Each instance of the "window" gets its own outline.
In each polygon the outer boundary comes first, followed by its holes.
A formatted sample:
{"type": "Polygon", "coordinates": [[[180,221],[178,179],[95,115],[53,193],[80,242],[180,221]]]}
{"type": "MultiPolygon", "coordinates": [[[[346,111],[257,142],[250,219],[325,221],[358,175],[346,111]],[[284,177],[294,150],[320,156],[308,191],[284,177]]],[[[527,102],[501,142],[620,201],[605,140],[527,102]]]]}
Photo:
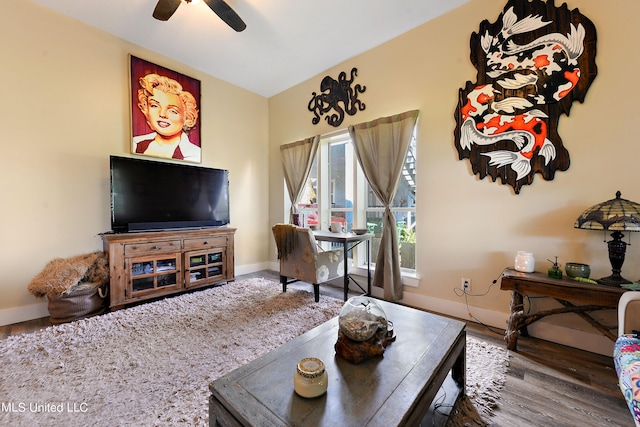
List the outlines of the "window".
{"type": "MultiPolygon", "coordinates": [[[[353,228],[367,228],[376,235],[372,241],[371,261],[375,263],[379,246],[384,208],[371,190],[357,161],[348,131],[345,130],[321,137],[320,145],[298,208],[305,226],[315,226],[326,230],[332,222],[341,222],[347,232],[353,228]]],[[[409,150],[396,195],[392,205],[392,211],[396,218],[401,261],[401,268],[408,272],[415,272],[416,217],[415,212],[416,141],[414,135],[409,150]]],[[[356,262],[365,263],[364,247],[361,253],[354,254],[356,262]]]]}

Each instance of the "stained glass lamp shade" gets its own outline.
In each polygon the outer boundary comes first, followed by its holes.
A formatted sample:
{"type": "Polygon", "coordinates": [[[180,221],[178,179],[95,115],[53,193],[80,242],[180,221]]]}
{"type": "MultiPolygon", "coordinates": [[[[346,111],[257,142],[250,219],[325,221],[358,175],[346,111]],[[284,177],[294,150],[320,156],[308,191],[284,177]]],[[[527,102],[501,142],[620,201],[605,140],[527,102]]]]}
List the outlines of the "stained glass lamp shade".
{"type": "Polygon", "coordinates": [[[633,283],[621,276],[621,270],[625,257],[627,243],[622,241],[623,235],[623,231],[633,232],[640,231],[640,204],[621,198],[621,193],[618,191],[615,198],[593,206],[582,213],[577,219],[574,225],[575,228],[594,230],[611,231],[612,240],[608,242],[609,259],[612,267],[612,275],[599,279],[597,283],[617,286],[622,284],[633,283]]]}

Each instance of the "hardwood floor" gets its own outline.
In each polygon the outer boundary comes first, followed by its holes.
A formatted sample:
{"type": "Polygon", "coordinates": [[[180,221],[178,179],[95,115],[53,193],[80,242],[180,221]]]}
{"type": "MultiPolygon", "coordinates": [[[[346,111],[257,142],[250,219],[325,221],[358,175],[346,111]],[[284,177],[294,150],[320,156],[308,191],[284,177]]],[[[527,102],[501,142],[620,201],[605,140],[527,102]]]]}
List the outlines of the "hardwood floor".
{"type": "MultiPolygon", "coordinates": [[[[633,421],[618,386],[612,358],[533,338],[527,337],[518,339],[518,352],[510,352],[506,384],[502,390],[498,408],[494,409],[493,426],[552,426],[556,427],[573,426],[591,427],[610,426],[634,426],[633,421]]],[[[0,340],[12,335],[29,333],[50,325],[48,318],[44,318],[0,327],[0,340]]],[[[495,345],[504,346],[503,331],[495,331],[475,323],[467,322],[467,331],[469,335],[495,345]]],[[[342,287],[321,286],[321,294],[343,299],[342,287]]],[[[262,277],[278,280],[277,272],[263,271],[237,277],[236,280],[252,277],[262,277]]],[[[293,283],[290,287],[312,291],[311,285],[304,283],[293,283]]]]}
{"type": "MultiPolygon", "coordinates": [[[[501,426],[552,426],[556,427],[569,426],[634,426],[633,421],[617,383],[617,378],[612,358],[533,338],[528,337],[518,339],[518,352],[510,352],[506,384],[502,391],[499,406],[495,411],[494,424],[501,426]]],[[[493,344],[504,346],[502,331],[497,335],[478,324],[467,322],[468,334],[493,344]]]]}
{"type": "Polygon", "coordinates": [[[19,323],[2,326],[0,326],[0,339],[4,339],[9,336],[32,332],[37,331],[48,326],[51,326],[51,322],[50,322],[48,317],[27,321],[19,323]]]}

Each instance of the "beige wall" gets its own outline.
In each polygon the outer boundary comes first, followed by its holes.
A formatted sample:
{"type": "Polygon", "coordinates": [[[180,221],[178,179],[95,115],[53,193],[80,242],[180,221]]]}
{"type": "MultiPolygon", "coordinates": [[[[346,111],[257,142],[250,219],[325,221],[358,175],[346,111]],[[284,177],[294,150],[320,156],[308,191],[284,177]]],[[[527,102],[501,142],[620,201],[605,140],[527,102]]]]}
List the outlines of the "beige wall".
{"type": "Polygon", "coordinates": [[[27,285],[49,260],[102,249],[99,233],[110,230],[109,209],[109,155],[129,155],[128,55],[132,54],[201,80],[202,114],[203,166],[230,169],[231,226],[239,228],[236,235],[236,272],[263,268],[267,258],[268,218],[260,214],[268,204],[268,164],[264,160],[267,155],[268,121],[267,99],[94,29],[28,1],[2,1],[0,5],[0,40],[2,95],[0,118],[3,130],[0,163],[0,296],[0,324],[36,317],[43,303],[27,293],[27,285]]]}
{"type": "MultiPolygon", "coordinates": [[[[473,0],[464,6],[368,52],[321,73],[315,77],[270,99],[270,219],[272,223],[283,220],[285,200],[277,146],[309,136],[336,130],[324,122],[314,127],[307,105],[313,91],[318,92],[321,78],[358,67],[357,82],[368,88],[359,98],[366,103],[366,110],[345,118],[342,127],[417,108],[421,111],[418,130],[417,235],[419,288],[405,287],[405,302],[438,311],[467,317],[466,301],[453,292],[463,277],[472,278],[472,291],[486,296],[468,298],[472,313],[481,320],[503,328],[511,296],[492,283],[506,266],[512,266],[517,250],[534,251],[537,271],[545,271],[552,265],[545,260],[558,256],[561,264],[571,261],[591,263],[594,278],[611,274],[602,233],[574,229],[573,224],[578,215],[589,206],[614,197],[617,190],[630,200],[640,201],[638,162],[640,149],[635,130],[638,88],[632,77],[640,65],[640,47],[637,36],[631,31],[640,12],[640,3],[634,0],[616,1],[615,6],[598,0],[568,1],[569,8],[577,8],[594,22],[598,35],[597,53],[598,75],[588,93],[584,104],[574,103],[570,117],[561,116],[559,130],[571,157],[571,167],[565,172],[558,172],[553,181],[545,181],[538,175],[532,185],[524,187],[517,196],[509,186],[475,177],[467,160],[459,161],[453,140],[454,118],[458,90],[467,80],[475,81],[476,72],[469,59],[469,39],[472,32],[478,31],[481,20],[495,21],[505,5],[505,0],[473,0]]],[[[622,273],[630,279],[640,279],[640,252],[637,236],[633,236],[622,273]]],[[[568,324],[577,329],[591,330],[583,321],[570,315],[556,317],[553,323],[568,324]]]]}
{"type": "MultiPolygon", "coordinates": [[[[635,136],[637,86],[631,78],[640,64],[640,46],[632,30],[640,5],[636,0],[619,0],[612,5],[598,0],[569,1],[569,8],[577,7],[595,23],[598,32],[597,77],[582,104],[574,104],[571,115],[560,119],[560,132],[571,156],[571,167],[547,183],[538,176],[516,196],[510,187],[475,177],[467,161],[459,161],[453,144],[454,114],[458,89],[476,76],[469,59],[469,37],[483,19],[494,21],[504,6],[505,0],[472,0],[464,6],[379,47],[331,69],[268,100],[51,11],[27,1],[0,2],[0,47],[3,88],[0,115],[4,155],[0,157],[0,295],[0,324],[46,315],[46,306],[26,291],[27,282],[51,259],[101,249],[99,233],[109,230],[108,155],[129,155],[128,54],[132,54],[202,80],[202,107],[203,165],[230,169],[233,226],[238,227],[236,246],[236,272],[256,271],[275,261],[269,227],[285,218],[285,194],[278,149],[281,144],[336,130],[325,123],[313,126],[307,104],[313,91],[318,91],[321,78],[358,67],[358,81],[368,87],[361,97],[368,109],[344,120],[344,126],[416,108],[422,112],[419,122],[418,199],[419,287],[406,287],[405,302],[445,313],[467,316],[465,301],[453,292],[463,276],[473,279],[473,291],[487,296],[469,298],[470,311],[482,321],[503,327],[510,296],[490,283],[512,262],[516,251],[525,249],[535,252],[538,271],[550,267],[546,259],[558,255],[561,263],[576,261],[591,263],[594,277],[610,274],[603,234],[572,229],[574,220],[584,208],[613,197],[617,189],[628,199],[639,201],[637,160],[640,149],[635,136]]],[[[640,278],[638,236],[633,236],[622,273],[630,279],[640,278]]],[[[575,331],[590,330],[581,320],[565,315],[552,323],[572,326],[575,331]]],[[[553,340],[574,344],[580,333],[567,337],[550,325],[553,340]]]]}

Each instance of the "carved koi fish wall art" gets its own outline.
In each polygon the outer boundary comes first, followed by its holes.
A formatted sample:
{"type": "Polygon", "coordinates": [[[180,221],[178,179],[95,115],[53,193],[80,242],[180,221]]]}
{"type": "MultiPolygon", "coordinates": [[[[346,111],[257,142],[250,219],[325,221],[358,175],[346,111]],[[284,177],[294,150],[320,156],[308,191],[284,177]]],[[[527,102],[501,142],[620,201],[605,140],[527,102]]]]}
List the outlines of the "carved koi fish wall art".
{"type": "Polygon", "coordinates": [[[541,174],[545,180],[553,180],[556,170],[565,171],[569,168],[570,156],[558,132],[558,120],[563,113],[568,117],[573,101],[583,102],[588,89],[596,76],[596,32],[594,24],[576,9],[569,10],[566,4],[556,8],[553,0],[509,0],[496,22],[481,21],[479,33],[473,33],[470,40],[471,60],[477,71],[477,82],[468,82],[459,91],[458,105],[455,112],[456,126],[454,132],[455,144],[460,159],[469,159],[473,172],[482,179],[488,176],[511,186],[518,195],[522,186],[532,184],[535,174],[541,174]]]}

